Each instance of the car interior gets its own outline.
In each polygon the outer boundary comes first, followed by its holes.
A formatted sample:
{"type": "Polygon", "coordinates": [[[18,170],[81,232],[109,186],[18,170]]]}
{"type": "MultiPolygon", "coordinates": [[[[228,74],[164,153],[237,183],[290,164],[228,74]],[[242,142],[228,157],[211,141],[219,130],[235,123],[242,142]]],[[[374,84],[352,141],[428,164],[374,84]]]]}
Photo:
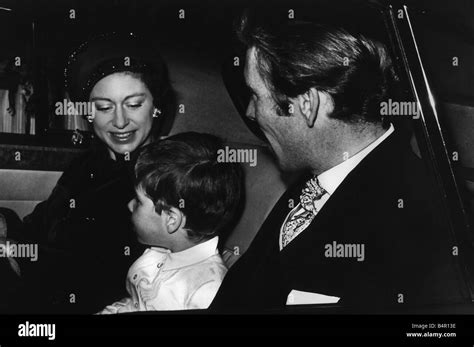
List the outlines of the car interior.
{"type": "MultiPolygon", "coordinates": [[[[433,187],[440,195],[440,213],[449,227],[446,231],[462,250],[459,262],[465,276],[466,295],[463,302],[434,303],[431,307],[422,308],[420,312],[474,312],[474,231],[472,227],[474,220],[474,29],[470,15],[457,10],[456,1],[405,1],[374,1],[370,12],[350,16],[351,23],[375,35],[388,46],[399,78],[398,97],[413,100],[421,110],[419,119],[393,116],[390,120],[410,133],[412,149],[430,169],[433,187]],[[452,14],[447,20],[446,11],[452,14]]],[[[231,148],[257,148],[258,166],[243,165],[245,172],[245,202],[242,215],[223,245],[223,259],[230,268],[245,253],[269,212],[289,184],[295,179],[295,175],[280,172],[265,137],[254,123],[245,117],[248,96],[242,73],[245,59],[239,47],[232,39],[232,20],[244,5],[236,1],[226,10],[209,11],[204,8],[189,9],[190,20],[185,29],[176,19],[166,19],[167,13],[173,13],[179,8],[168,5],[167,12],[147,1],[134,5],[117,0],[117,11],[127,10],[137,14],[147,6],[147,17],[141,23],[155,17],[153,24],[143,24],[142,30],[169,28],[161,41],[162,53],[168,65],[177,105],[184,105],[184,112],[177,112],[164,136],[190,131],[210,133],[222,137],[231,148]],[[205,17],[207,26],[200,27],[199,23],[205,17]]],[[[79,117],[69,116],[59,120],[50,116],[55,94],[62,93],[61,78],[64,60],[71,47],[95,30],[100,31],[111,24],[106,21],[93,28],[89,25],[100,13],[100,3],[93,9],[78,4],[78,23],[71,24],[59,19],[75,2],[71,0],[46,8],[18,8],[13,11],[0,10],[1,33],[16,31],[25,40],[15,40],[15,35],[0,35],[0,44],[6,48],[0,55],[0,64],[8,52],[22,51],[27,56],[35,92],[44,94],[36,99],[35,119],[29,123],[29,129],[16,129],[0,120],[0,207],[10,208],[22,218],[29,214],[39,202],[47,199],[68,163],[86,149],[90,132],[85,121],[79,117]],[[90,11],[87,19],[83,17],[84,11],[90,11]]],[[[340,1],[329,6],[330,1],[317,1],[309,7],[294,11],[309,20],[328,20],[328,13],[333,17],[340,16],[340,1]]],[[[287,313],[338,313],[338,304],[289,307],[287,313]]],[[[6,73],[0,70],[0,115],[6,114],[5,90],[10,88],[6,73]]]]}

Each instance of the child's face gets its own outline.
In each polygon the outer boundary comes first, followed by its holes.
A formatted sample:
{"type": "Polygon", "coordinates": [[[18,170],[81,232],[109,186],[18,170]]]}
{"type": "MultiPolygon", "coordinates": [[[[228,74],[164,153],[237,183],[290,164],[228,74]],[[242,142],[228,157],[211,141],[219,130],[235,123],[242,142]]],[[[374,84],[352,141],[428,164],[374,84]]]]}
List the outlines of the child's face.
{"type": "Polygon", "coordinates": [[[147,197],[141,188],[136,188],[136,197],[129,202],[128,207],[132,214],[132,222],[139,242],[144,244],[169,248],[171,237],[167,230],[165,222],[164,213],[163,211],[161,215],[155,211],[155,207],[153,201],[147,197]]]}

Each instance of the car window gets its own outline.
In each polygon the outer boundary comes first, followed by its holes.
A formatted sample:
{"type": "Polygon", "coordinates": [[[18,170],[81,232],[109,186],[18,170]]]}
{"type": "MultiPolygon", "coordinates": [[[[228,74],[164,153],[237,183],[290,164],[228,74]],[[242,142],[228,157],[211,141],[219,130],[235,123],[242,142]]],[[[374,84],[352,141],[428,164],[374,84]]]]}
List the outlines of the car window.
{"type": "Polygon", "coordinates": [[[435,186],[442,205],[439,210],[446,221],[446,229],[451,235],[451,241],[462,251],[456,259],[466,281],[466,289],[472,298],[473,244],[472,224],[474,193],[474,178],[473,174],[474,160],[472,133],[474,129],[474,104],[473,81],[474,67],[471,63],[474,57],[472,28],[464,24],[460,16],[442,20],[446,16],[441,16],[439,9],[427,7],[406,6],[392,9],[391,18],[397,47],[405,69],[406,75],[414,100],[418,102],[423,110],[420,119],[412,121],[415,130],[414,149],[430,168],[430,178],[435,186]]]}

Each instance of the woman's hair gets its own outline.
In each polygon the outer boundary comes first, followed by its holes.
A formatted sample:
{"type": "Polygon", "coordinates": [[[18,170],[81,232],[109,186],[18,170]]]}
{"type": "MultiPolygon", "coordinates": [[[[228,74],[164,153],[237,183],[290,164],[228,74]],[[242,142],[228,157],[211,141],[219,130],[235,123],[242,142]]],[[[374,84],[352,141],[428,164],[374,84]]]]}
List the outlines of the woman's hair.
{"type": "Polygon", "coordinates": [[[164,64],[156,64],[152,65],[139,59],[130,59],[126,65],[123,65],[123,57],[108,60],[100,65],[96,66],[90,74],[85,87],[82,98],[86,100],[88,99],[93,88],[98,81],[109,75],[115,73],[123,73],[128,74],[142,81],[150,92],[153,98],[153,102],[154,106],[161,110],[166,107],[165,101],[172,91],[167,68],[164,64]]]}
{"type": "Polygon", "coordinates": [[[197,240],[207,239],[219,234],[233,221],[237,214],[243,193],[243,171],[241,165],[236,163],[218,162],[218,151],[223,148],[223,142],[217,137],[212,135],[189,132],[179,134],[146,146],[141,153],[135,166],[136,182],[136,187],[143,190],[146,195],[154,202],[156,211],[159,213],[172,207],[180,209],[186,217],[186,229],[191,240],[197,240]]]}

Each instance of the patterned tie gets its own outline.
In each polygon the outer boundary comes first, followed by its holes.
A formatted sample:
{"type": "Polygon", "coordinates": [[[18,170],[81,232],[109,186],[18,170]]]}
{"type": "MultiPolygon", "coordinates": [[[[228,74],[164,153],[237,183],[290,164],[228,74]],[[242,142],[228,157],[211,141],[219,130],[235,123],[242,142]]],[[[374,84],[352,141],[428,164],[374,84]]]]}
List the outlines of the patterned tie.
{"type": "Polygon", "coordinates": [[[309,226],[318,211],[314,203],[319,200],[323,195],[327,193],[319,184],[318,179],[314,177],[306,183],[306,187],[302,191],[300,198],[300,204],[294,209],[290,213],[286,220],[287,221],[284,226],[282,232],[282,248],[289,244],[295,237],[309,226]]]}

